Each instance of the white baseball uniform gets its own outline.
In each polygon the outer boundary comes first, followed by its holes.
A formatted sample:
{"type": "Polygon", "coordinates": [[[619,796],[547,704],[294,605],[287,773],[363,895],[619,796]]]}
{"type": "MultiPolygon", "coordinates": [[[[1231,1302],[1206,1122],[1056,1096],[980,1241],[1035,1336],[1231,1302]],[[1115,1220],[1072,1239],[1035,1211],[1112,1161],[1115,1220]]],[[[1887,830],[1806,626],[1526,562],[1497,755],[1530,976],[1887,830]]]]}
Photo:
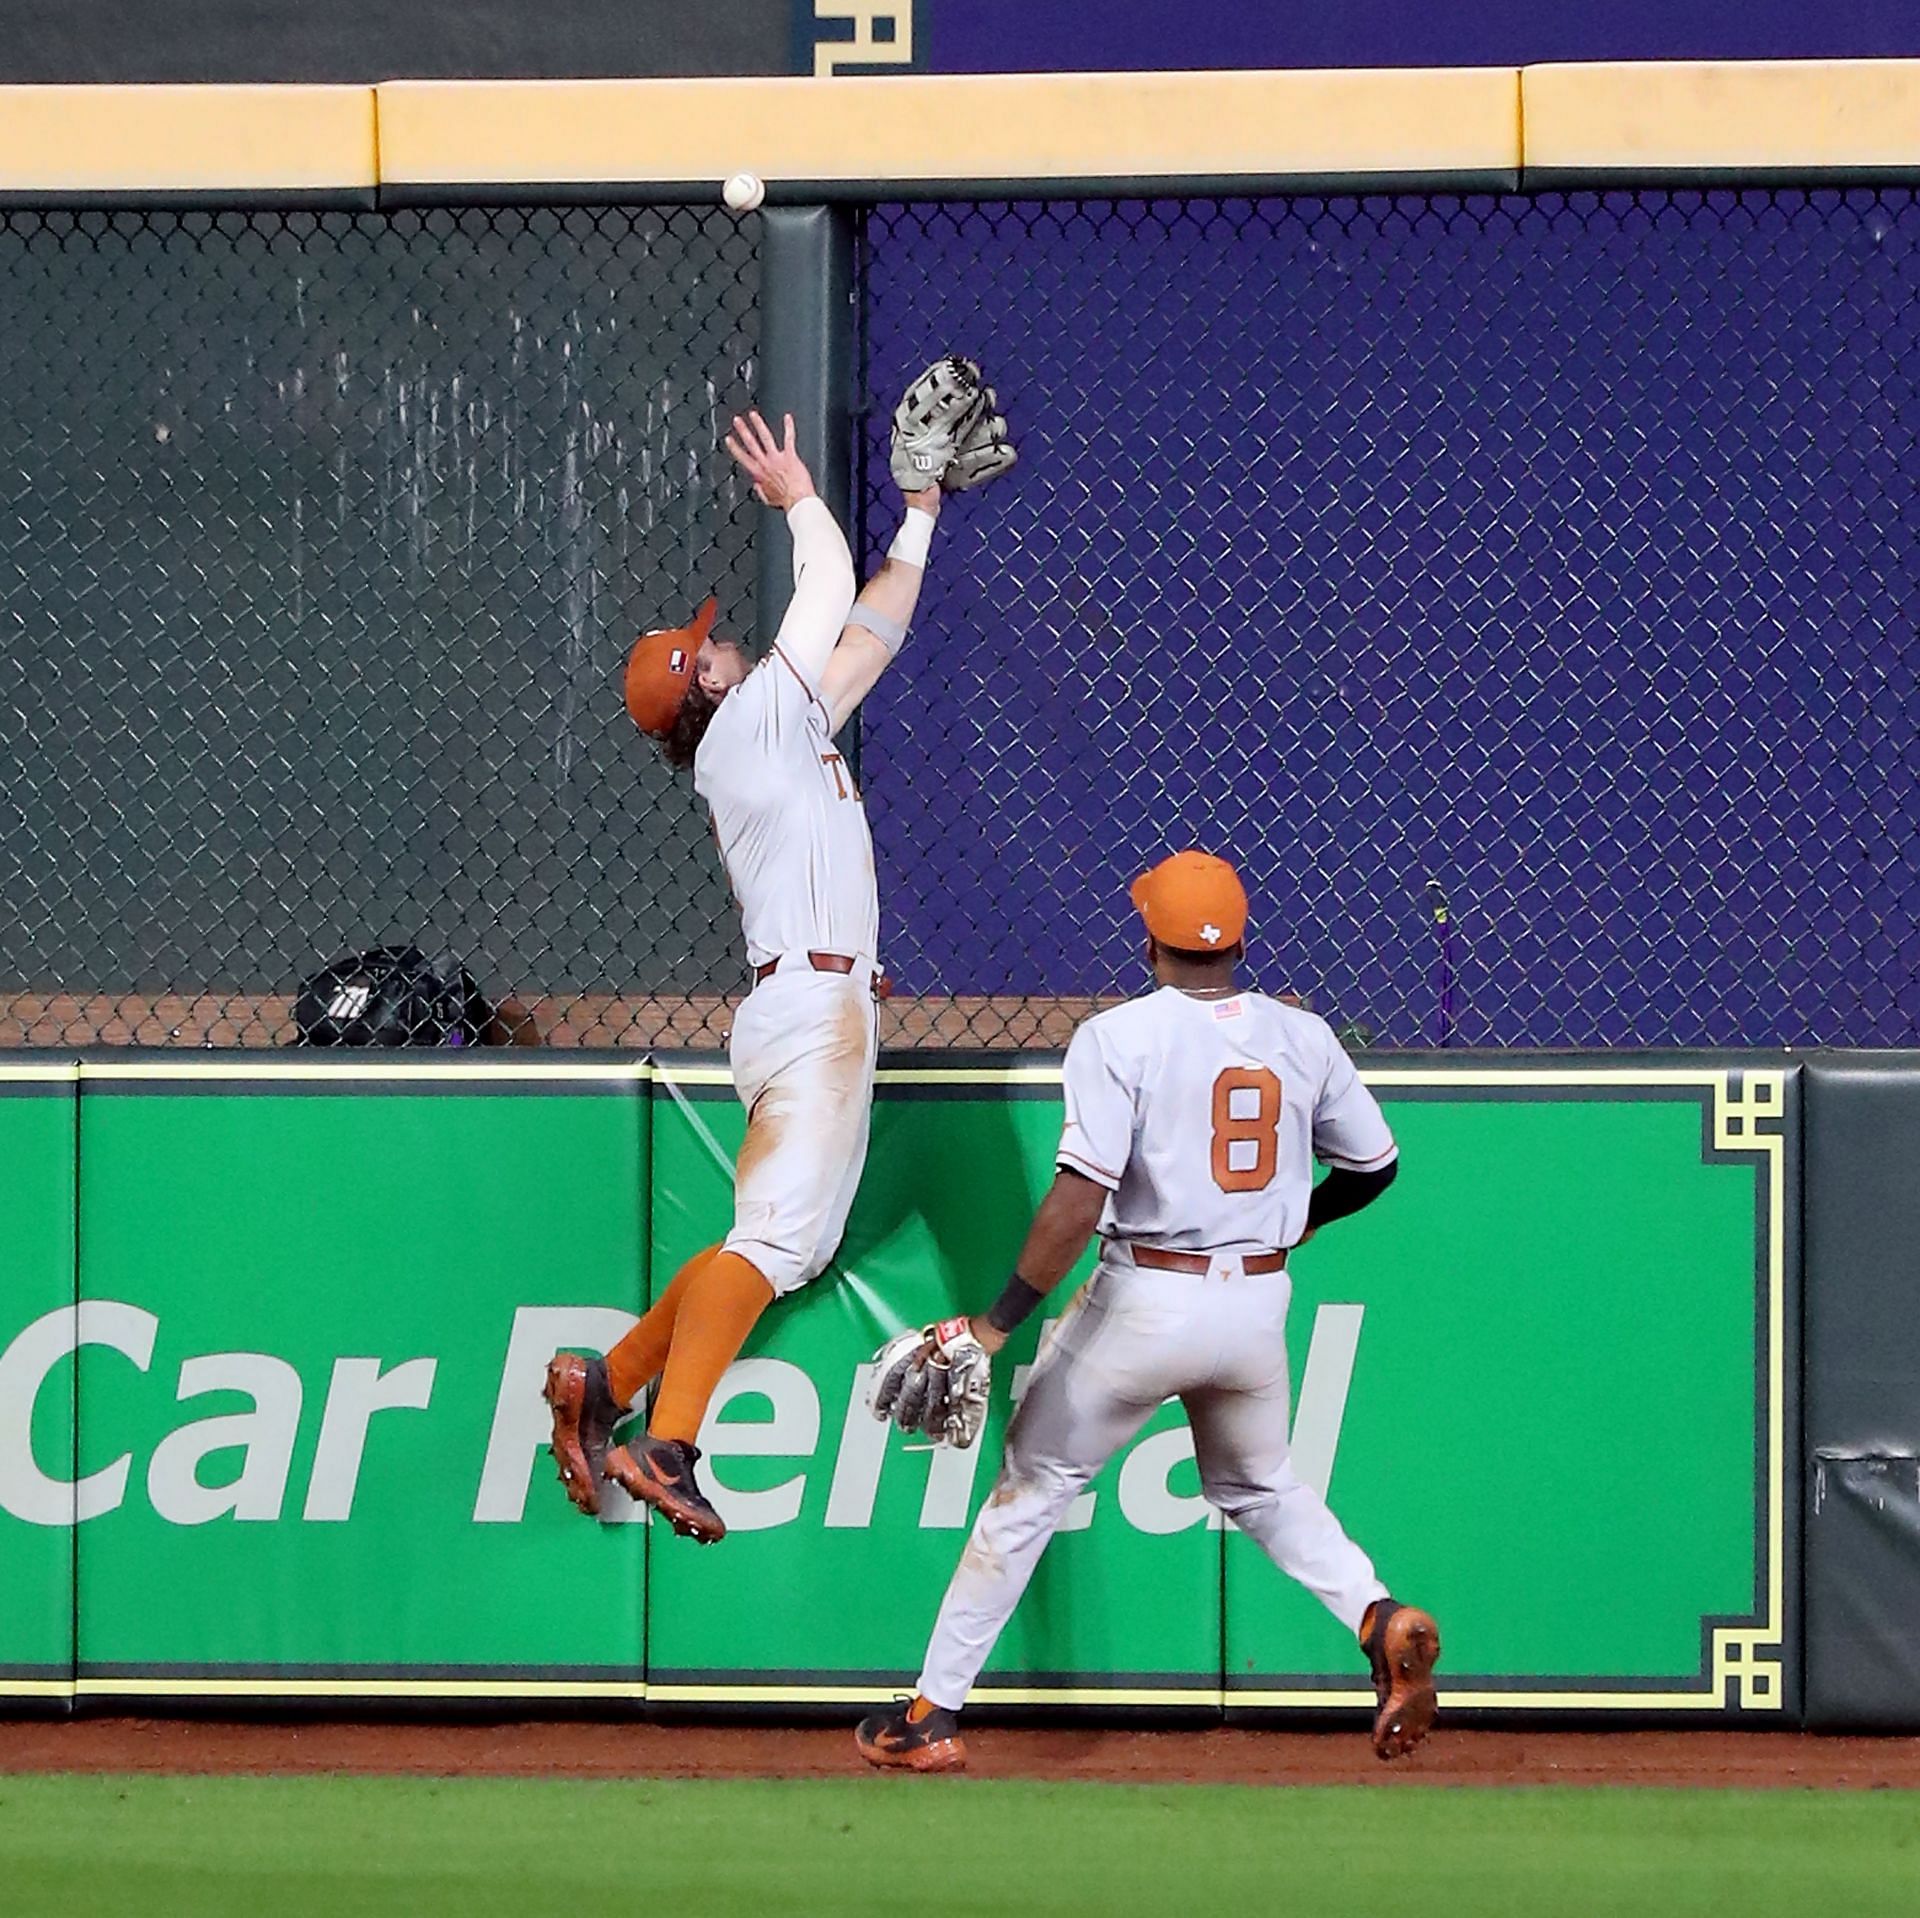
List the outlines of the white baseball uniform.
{"type": "Polygon", "coordinates": [[[872,847],[861,797],[834,741],[820,682],[854,602],[855,578],[845,538],[826,505],[811,496],[788,511],[794,546],[795,591],[771,652],[724,698],[697,751],[693,769],[741,913],[750,967],[778,961],[778,971],[754,988],[735,1017],[729,1048],[734,1081],[750,1120],[735,1172],[735,1219],[725,1244],[757,1268],[778,1294],[797,1289],[824,1268],[844,1232],[866,1154],[876,1053],[877,893],[872,847]],[[809,954],[851,958],[850,972],[815,970],[809,954]]]}
{"type": "Polygon", "coordinates": [[[1053,1532],[1085,1485],[1168,1397],[1179,1396],[1189,1416],[1204,1495],[1353,1630],[1386,1588],[1319,1496],[1289,1466],[1290,1384],[1284,1334],[1291,1284],[1285,1271],[1247,1275],[1242,1260],[1295,1245],[1305,1227],[1314,1160],[1358,1170],[1385,1167],[1398,1150],[1378,1106],[1324,1020],[1254,992],[1209,1000],[1169,987],[1090,1019],[1075,1033],[1064,1066],[1066,1120],[1057,1163],[1106,1187],[1101,1261],[1045,1341],[1008,1434],[1004,1462],[939,1611],[918,1690],[936,1706],[960,1708],[1053,1532]],[[1133,1262],[1133,1244],[1208,1256],[1204,1274],[1150,1268],[1133,1262]]]}

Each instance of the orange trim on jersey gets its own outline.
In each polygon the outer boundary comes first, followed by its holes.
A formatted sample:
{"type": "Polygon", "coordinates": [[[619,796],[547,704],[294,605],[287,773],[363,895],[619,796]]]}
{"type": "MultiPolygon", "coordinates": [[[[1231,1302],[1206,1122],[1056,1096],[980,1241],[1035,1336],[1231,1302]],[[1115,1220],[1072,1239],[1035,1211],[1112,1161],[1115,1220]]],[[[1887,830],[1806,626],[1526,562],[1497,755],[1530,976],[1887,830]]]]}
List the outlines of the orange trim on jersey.
{"type": "Polygon", "coordinates": [[[1117,1190],[1122,1175],[1109,1170],[1062,1147],[1056,1154],[1056,1165],[1074,1161],[1070,1168],[1085,1175],[1110,1190],[1117,1190]]]}
{"type": "Polygon", "coordinates": [[[792,673],[812,703],[820,706],[830,719],[831,715],[820,692],[808,682],[807,678],[788,656],[783,649],[776,645],[772,650],[774,654],[792,673]]]}
{"type": "Polygon", "coordinates": [[[1375,1169],[1398,1157],[1397,1141],[1383,1153],[1363,1162],[1329,1156],[1321,1160],[1324,1164],[1342,1169],[1361,1171],[1375,1169]]]}

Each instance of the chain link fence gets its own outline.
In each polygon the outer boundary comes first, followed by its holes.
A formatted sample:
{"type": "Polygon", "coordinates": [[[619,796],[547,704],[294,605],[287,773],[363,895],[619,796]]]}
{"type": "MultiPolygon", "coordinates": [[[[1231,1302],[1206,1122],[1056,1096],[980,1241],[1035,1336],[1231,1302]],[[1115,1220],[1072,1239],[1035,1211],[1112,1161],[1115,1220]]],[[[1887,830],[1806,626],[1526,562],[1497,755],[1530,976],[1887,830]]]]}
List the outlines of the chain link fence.
{"type": "MultiPolygon", "coordinates": [[[[883,444],[900,382],[949,345],[982,359],[1016,424],[1024,461],[1007,482],[949,505],[913,642],[862,715],[861,769],[878,852],[893,1045],[1057,1044],[1087,1008],[1145,983],[1126,882],[1172,845],[1219,845],[1248,871],[1258,977],[1383,1045],[1913,1043],[1920,1034],[1920,698],[1915,682],[1920,206],[1908,190],[880,206],[864,226],[859,530],[876,563],[898,519],[883,444]]],[[[285,1044],[297,982],[345,951],[402,943],[461,960],[503,1013],[490,1036],[566,1044],[715,1043],[741,979],[736,919],[696,801],[631,733],[618,676],[634,632],[683,619],[711,585],[731,631],[753,631],[755,507],[719,450],[726,418],[754,397],[761,305],[754,223],[685,208],[360,214],[0,212],[0,1044],[285,1044]]]]}
{"type": "Polygon", "coordinates": [[[635,632],[684,619],[708,589],[735,630],[753,630],[755,506],[718,450],[726,419],[753,394],[759,318],[757,249],[737,221],[691,210],[540,209],[369,214],[27,213],[0,214],[0,999],[0,1043],[285,1043],[298,982],[344,951],[409,943],[465,962],[517,1036],[609,1043],[666,1032],[718,977],[737,977],[731,905],[702,823],[625,719],[619,673],[635,632]]]}
{"type": "Polygon", "coordinates": [[[1913,1043],[1920,1034],[1920,707],[1916,687],[1920,205],[1904,190],[883,207],[868,226],[870,422],[863,449],[873,553],[891,529],[881,403],[928,351],[952,344],[983,361],[1018,429],[1024,462],[1004,486],[953,508],[915,643],[866,722],[863,763],[896,972],[944,1004],[945,1037],[1060,1036],[1048,1006],[1139,990],[1146,978],[1126,882],[1151,859],[1190,842],[1233,853],[1251,884],[1255,972],[1379,1044],[1508,1046],[1913,1043]]]}

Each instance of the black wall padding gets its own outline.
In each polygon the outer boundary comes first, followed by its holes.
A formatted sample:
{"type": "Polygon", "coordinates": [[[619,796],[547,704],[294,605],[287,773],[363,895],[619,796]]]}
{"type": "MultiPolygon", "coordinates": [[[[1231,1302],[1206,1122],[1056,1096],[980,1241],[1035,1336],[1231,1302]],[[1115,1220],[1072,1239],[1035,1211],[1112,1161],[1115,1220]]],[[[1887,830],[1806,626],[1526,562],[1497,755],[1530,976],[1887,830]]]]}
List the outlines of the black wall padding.
{"type": "Polygon", "coordinates": [[[1920,1053],[1833,1054],[1810,1064],[1805,1076],[1806,1122],[1804,1342],[1806,1714],[1814,1729],[1920,1730],[1920,1053]]]}

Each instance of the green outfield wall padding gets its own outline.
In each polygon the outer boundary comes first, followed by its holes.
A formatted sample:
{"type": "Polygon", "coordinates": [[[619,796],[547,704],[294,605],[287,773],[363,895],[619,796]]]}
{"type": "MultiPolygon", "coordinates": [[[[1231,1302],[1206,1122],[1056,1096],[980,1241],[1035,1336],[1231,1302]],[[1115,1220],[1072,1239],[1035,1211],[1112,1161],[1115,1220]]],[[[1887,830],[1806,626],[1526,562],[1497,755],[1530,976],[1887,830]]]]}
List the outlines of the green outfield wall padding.
{"type": "Polygon", "coordinates": [[[76,1496],[72,1466],[76,1435],[75,1334],[75,1156],[77,1075],[72,1067],[0,1060],[0,1160],[7,1168],[6,1203],[0,1206],[0,1710],[64,1710],[70,1700],[75,1652],[73,1584],[76,1496]]]}
{"type": "MultiPolygon", "coordinates": [[[[22,1187],[1,1239],[0,1368],[29,1373],[32,1475],[0,1448],[0,1672],[74,1681],[84,1707],[194,1699],[539,1710],[559,1698],[617,1711],[737,1707],[839,1713],[912,1682],[942,1590],[995,1475],[1004,1423],[1060,1304],[1027,1326],[996,1370],[990,1426],[973,1452],[929,1452],[873,1422],[864,1406],[866,1360],[894,1329],[979,1305],[999,1288],[1050,1174],[1060,1118],[1057,1057],[882,1067],[868,1169],[840,1257],[820,1282],[765,1316],[703,1430],[704,1472],[732,1536],[701,1551],[609,1495],[598,1524],[571,1510],[547,1460],[539,1378],[554,1349],[603,1350],[691,1252],[724,1234],[743,1117],[718,1056],[365,1065],[131,1061],[0,1101],[22,1187]],[[36,1483],[65,1506],[26,1510],[36,1483]]],[[[1386,1201],[1298,1252],[1291,1273],[1295,1456],[1402,1596],[1433,1607],[1446,1633],[1443,1699],[1454,1708],[1791,1722],[1797,1711],[1798,1066],[1774,1056],[1380,1058],[1368,1071],[1404,1149],[1404,1174],[1386,1201]]],[[[1183,1414],[1164,1407],[1071,1513],[983,1676],[980,1703],[1260,1716],[1366,1704],[1361,1660],[1342,1630],[1201,1502],[1183,1414]]]]}
{"type": "Polygon", "coordinates": [[[644,1677],[644,1528],[584,1525],[565,1502],[546,1455],[547,1420],[537,1395],[547,1360],[558,1346],[596,1347],[628,1322],[644,1297],[645,1110],[630,1075],[529,1088],[517,1081],[89,1081],[81,1101],[83,1310],[98,1315],[98,1340],[83,1349],[81,1472],[115,1471],[125,1489],[78,1529],[82,1683],[89,1696],[111,1697],[132,1680],[163,1695],[213,1691],[400,1698],[548,1687],[637,1693],[644,1677]]]}

